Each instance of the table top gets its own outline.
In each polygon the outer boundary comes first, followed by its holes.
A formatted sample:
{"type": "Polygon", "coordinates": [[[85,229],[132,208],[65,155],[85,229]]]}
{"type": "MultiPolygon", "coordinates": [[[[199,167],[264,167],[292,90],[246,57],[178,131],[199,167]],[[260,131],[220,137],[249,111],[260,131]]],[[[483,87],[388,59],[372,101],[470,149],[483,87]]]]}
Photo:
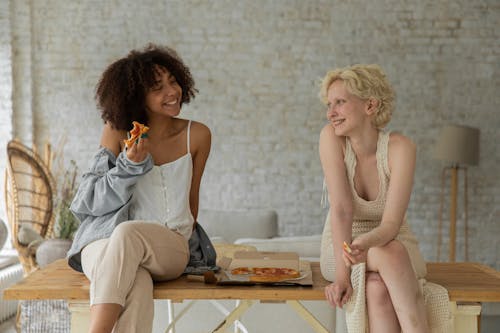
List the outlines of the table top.
{"type": "MultiPolygon", "coordinates": [[[[289,300],[324,300],[324,288],[329,282],[322,278],[318,262],[312,262],[311,267],[313,274],[313,286],[306,287],[296,286],[268,286],[264,285],[246,286],[221,286],[190,281],[184,276],[172,281],[167,282],[155,283],[154,298],[159,299],[170,299],[177,301],[188,299],[256,299],[268,301],[289,300]]],[[[427,263],[428,273],[426,280],[443,285],[449,292],[450,300],[455,301],[486,302],[500,302],[500,272],[482,264],[466,262],[466,263],[427,263]]],[[[73,270],[68,266],[66,259],[61,259],[52,263],[43,269],[36,271],[18,283],[4,290],[4,299],[60,299],[87,300],[89,296],[89,283],[84,275],[73,270]]]]}
{"type": "Polygon", "coordinates": [[[438,263],[427,263],[427,269],[428,273],[425,280],[442,285],[448,290],[450,300],[454,301],[477,302],[500,302],[500,272],[490,267],[483,264],[470,262],[456,262],[454,263],[444,262],[438,263]]]}

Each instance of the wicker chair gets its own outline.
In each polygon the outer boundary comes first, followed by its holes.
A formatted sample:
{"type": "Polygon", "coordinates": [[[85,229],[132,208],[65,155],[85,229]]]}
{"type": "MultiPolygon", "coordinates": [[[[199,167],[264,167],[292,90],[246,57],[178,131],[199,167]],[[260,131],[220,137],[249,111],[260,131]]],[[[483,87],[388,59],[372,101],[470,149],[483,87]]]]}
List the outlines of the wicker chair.
{"type": "Polygon", "coordinates": [[[53,197],[55,190],[55,184],[53,178],[49,169],[36,152],[16,140],[11,140],[7,145],[7,164],[5,182],[5,196],[7,211],[7,215],[11,230],[12,244],[19,254],[19,258],[26,275],[37,269],[37,266],[34,251],[26,245],[19,243],[18,239],[18,235],[21,224],[28,224],[35,230],[45,239],[51,237],[54,221],[54,201],[53,197]]]}

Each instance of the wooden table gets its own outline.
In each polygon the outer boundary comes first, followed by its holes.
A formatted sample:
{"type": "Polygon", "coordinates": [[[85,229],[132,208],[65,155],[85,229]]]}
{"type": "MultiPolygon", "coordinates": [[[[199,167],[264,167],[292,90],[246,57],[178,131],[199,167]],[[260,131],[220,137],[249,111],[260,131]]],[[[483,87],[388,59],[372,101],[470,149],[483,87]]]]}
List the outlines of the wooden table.
{"type": "MultiPolygon", "coordinates": [[[[285,301],[293,308],[318,332],[328,332],[298,301],[312,300],[325,301],[324,288],[329,282],[323,279],[320,272],[319,263],[315,262],[310,264],[313,274],[313,287],[285,286],[219,286],[188,281],[185,276],[171,282],[156,283],[154,289],[154,299],[169,299],[174,301],[193,300],[210,300],[231,299],[242,300],[239,306],[231,312],[220,326],[212,332],[222,332],[227,328],[247,309],[256,301],[285,301]]],[[[484,265],[477,263],[427,263],[428,273],[427,280],[444,286],[448,291],[451,305],[455,315],[455,332],[478,332],[477,324],[482,302],[500,302],[500,273],[484,265]]],[[[65,299],[69,301],[69,308],[72,314],[71,332],[84,332],[88,326],[89,282],[83,274],[74,271],[67,265],[66,260],[62,259],[55,262],[43,269],[33,273],[23,280],[4,291],[4,299],[30,300],[57,299],[65,299]]]]}

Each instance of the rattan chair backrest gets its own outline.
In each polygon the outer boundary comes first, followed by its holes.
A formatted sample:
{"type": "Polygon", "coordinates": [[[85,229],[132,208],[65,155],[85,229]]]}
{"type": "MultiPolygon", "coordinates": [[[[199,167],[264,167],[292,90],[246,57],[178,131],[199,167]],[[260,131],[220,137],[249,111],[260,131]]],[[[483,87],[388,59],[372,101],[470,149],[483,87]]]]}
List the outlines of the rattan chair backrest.
{"type": "Polygon", "coordinates": [[[11,230],[12,243],[19,253],[20,259],[26,274],[37,268],[34,254],[30,252],[27,246],[19,243],[18,238],[18,234],[21,224],[28,224],[44,238],[48,238],[52,235],[54,220],[54,200],[55,184],[50,171],[40,157],[33,150],[16,140],[11,140],[7,145],[7,164],[5,182],[5,197],[6,201],[7,215],[11,230]]]}

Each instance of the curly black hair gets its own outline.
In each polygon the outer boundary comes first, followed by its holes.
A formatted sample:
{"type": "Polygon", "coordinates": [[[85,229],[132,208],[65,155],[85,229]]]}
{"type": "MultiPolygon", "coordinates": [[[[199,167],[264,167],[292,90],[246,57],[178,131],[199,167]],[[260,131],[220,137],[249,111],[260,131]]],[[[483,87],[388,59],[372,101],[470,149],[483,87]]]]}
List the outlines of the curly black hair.
{"type": "Polygon", "coordinates": [[[148,90],[155,85],[155,75],[158,71],[158,67],[166,69],[173,75],[182,89],[181,105],[185,103],[189,103],[198,91],[194,86],[194,81],[189,69],[174,50],[168,47],[149,44],[142,50],[132,50],[127,56],[116,61],[107,67],[97,84],[95,97],[103,120],[110,123],[113,128],[120,130],[130,130],[133,120],[148,124],[145,101],[148,90]]]}

